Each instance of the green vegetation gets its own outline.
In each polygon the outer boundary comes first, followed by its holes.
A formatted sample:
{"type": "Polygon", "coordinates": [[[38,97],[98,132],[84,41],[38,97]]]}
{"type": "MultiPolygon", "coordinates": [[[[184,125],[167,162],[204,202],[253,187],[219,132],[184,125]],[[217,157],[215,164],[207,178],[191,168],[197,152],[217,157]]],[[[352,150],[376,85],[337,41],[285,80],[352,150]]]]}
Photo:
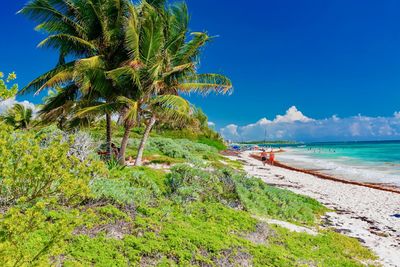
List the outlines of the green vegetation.
{"type": "Polygon", "coordinates": [[[126,266],[130,265],[171,266],[229,266],[242,265],[265,266],[364,266],[361,262],[375,259],[371,252],[361,246],[358,241],[330,231],[322,231],[316,236],[294,232],[258,221],[258,217],[273,218],[304,225],[317,225],[320,216],[326,209],[316,201],[287,191],[268,186],[258,179],[250,177],[228,166],[216,168],[209,167],[221,160],[215,148],[183,139],[151,138],[147,145],[149,155],[156,153],[163,157],[174,156],[176,160],[201,159],[200,163],[176,164],[167,172],[146,167],[123,167],[116,165],[108,167],[96,158],[94,149],[85,154],[80,152],[75,143],[76,139],[83,140],[82,134],[69,135],[52,128],[46,128],[39,132],[31,130],[19,131],[8,128],[1,130],[0,141],[2,153],[9,153],[0,160],[1,168],[0,266],[56,265],[75,266],[126,266]]]}
{"type": "Polygon", "coordinates": [[[12,126],[16,129],[26,129],[30,127],[33,120],[33,110],[30,108],[28,108],[21,104],[15,104],[13,107],[6,111],[5,115],[0,115],[0,119],[6,123],[7,124],[12,126]]]}
{"type": "Polygon", "coordinates": [[[0,73],[0,101],[3,101],[8,99],[16,95],[18,91],[18,85],[16,84],[11,85],[10,89],[9,87],[9,83],[13,81],[17,78],[15,73],[13,72],[9,74],[5,80],[3,79],[4,77],[4,75],[1,71],[0,73]]]}
{"type": "Polygon", "coordinates": [[[314,225],[316,222],[316,216],[321,215],[328,211],[325,207],[315,200],[308,197],[297,195],[284,190],[269,186],[260,179],[253,178],[249,178],[239,175],[235,175],[236,189],[240,198],[246,209],[255,214],[263,216],[268,216],[281,219],[289,222],[310,225],[314,225]]]}

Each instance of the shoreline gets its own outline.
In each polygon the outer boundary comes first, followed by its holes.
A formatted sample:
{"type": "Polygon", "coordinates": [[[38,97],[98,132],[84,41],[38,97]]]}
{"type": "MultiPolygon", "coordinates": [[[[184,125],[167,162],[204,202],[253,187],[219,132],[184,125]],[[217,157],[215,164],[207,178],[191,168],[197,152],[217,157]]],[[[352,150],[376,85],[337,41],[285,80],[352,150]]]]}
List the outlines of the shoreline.
{"type": "Polygon", "coordinates": [[[335,231],[357,239],[365,246],[371,249],[379,258],[380,263],[384,266],[399,267],[400,259],[400,212],[400,193],[394,192],[362,184],[346,183],[338,179],[324,179],[318,177],[314,174],[290,169],[279,166],[264,165],[258,160],[250,155],[256,151],[246,151],[233,155],[227,155],[227,157],[233,160],[238,160],[244,163],[244,169],[249,175],[260,178],[266,183],[273,186],[311,197],[317,200],[333,211],[325,214],[322,218],[320,226],[323,229],[332,229],[335,231]]]}
{"type": "MultiPolygon", "coordinates": [[[[330,175],[319,172],[316,170],[310,170],[299,168],[293,167],[275,160],[274,165],[275,166],[293,171],[299,172],[312,175],[317,177],[321,179],[329,180],[346,184],[350,184],[360,186],[366,187],[374,189],[379,190],[400,194],[400,187],[397,187],[393,185],[389,185],[382,183],[370,183],[353,181],[340,178],[330,175]]],[[[261,160],[261,157],[257,155],[253,154],[250,156],[258,160],[261,160]]]]}

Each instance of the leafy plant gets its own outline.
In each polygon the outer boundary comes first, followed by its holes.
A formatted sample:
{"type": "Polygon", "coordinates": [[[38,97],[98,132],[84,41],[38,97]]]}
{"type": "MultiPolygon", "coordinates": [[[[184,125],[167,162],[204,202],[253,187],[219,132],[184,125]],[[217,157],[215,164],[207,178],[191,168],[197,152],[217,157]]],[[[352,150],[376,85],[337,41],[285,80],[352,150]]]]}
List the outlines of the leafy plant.
{"type": "Polygon", "coordinates": [[[95,199],[104,199],[108,200],[113,201],[120,204],[133,204],[135,201],[135,189],[130,185],[129,181],[124,180],[108,179],[97,179],[93,181],[90,187],[93,193],[95,199]]]}
{"type": "Polygon", "coordinates": [[[0,73],[0,101],[3,101],[12,97],[15,96],[18,91],[18,86],[17,84],[13,84],[10,88],[8,87],[9,83],[17,78],[16,74],[13,72],[9,74],[8,75],[5,81],[3,78],[4,78],[4,75],[1,71],[0,73]]]}
{"type": "Polygon", "coordinates": [[[0,266],[46,266],[51,265],[51,258],[54,258],[63,253],[74,228],[82,223],[78,210],[71,210],[67,211],[61,210],[49,210],[50,206],[44,202],[38,202],[33,206],[26,209],[15,207],[9,209],[7,213],[0,216],[0,266]]]}
{"type": "Polygon", "coordinates": [[[53,140],[44,147],[41,139],[31,132],[12,132],[9,128],[0,130],[0,167],[0,193],[1,203],[4,205],[15,203],[17,200],[31,202],[46,198],[53,198],[64,203],[78,203],[90,195],[89,182],[94,178],[104,173],[104,168],[102,163],[95,160],[89,160],[81,161],[73,155],[68,155],[70,146],[69,142],[61,142],[62,137],[53,140]]]}
{"type": "Polygon", "coordinates": [[[260,179],[252,177],[248,177],[243,174],[233,174],[232,178],[235,183],[238,195],[241,201],[248,211],[257,215],[270,217],[300,224],[313,225],[317,222],[317,218],[329,210],[317,201],[311,198],[293,193],[293,192],[270,186],[265,183],[260,179]]]}
{"type": "Polygon", "coordinates": [[[21,104],[15,104],[14,106],[7,110],[5,114],[0,116],[0,119],[4,121],[7,124],[14,127],[16,129],[26,129],[30,127],[33,119],[33,110],[21,104]]]}
{"type": "Polygon", "coordinates": [[[113,158],[109,159],[111,160],[106,161],[106,165],[108,169],[108,170],[112,171],[110,170],[122,170],[126,167],[125,165],[121,165],[117,159],[113,158]]]}

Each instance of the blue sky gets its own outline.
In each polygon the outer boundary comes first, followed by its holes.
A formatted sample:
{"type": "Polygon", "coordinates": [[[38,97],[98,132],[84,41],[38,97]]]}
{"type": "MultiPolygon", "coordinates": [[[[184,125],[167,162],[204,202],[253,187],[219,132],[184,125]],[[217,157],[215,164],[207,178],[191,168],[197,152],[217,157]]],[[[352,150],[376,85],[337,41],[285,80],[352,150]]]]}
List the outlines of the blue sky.
{"type": "MultiPolygon", "coordinates": [[[[301,0],[281,0],[277,1],[255,0],[251,2],[212,0],[187,0],[191,16],[191,30],[196,31],[206,30],[210,35],[219,35],[205,50],[202,58],[200,72],[221,72],[232,79],[236,91],[230,96],[191,96],[190,100],[204,109],[218,129],[230,124],[242,127],[259,121],[263,118],[273,121],[278,113],[283,115],[293,105],[306,116],[315,120],[323,120],[335,115],[339,118],[350,118],[360,115],[373,118],[380,117],[392,118],[395,111],[400,111],[400,15],[400,2],[395,0],[378,1],[374,0],[339,0],[333,1],[301,0]]],[[[37,43],[42,39],[42,35],[33,31],[34,24],[22,16],[14,14],[25,4],[25,0],[16,0],[3,2],[0,11],[0,24],[2,28],[0,46],[0,71],[16,71],[19,77],[18,81],[21,86],[45,71],[54,66],[57,56],[55,52],[36,48],[37,43]]],[[[28,97],[28,100],[37,103],[42,99],[28,97]]]]}

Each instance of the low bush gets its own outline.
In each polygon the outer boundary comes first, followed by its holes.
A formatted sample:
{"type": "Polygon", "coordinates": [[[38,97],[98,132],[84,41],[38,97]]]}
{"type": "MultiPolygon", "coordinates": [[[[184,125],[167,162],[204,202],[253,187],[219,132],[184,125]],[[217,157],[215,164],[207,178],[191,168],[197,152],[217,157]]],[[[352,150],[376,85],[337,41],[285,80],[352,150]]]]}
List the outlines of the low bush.
{"type": "MultiPolygon", "coordinates": [[[[218,150],[214,148],[205,144],[202,144],[190,141],[186,139],[174,139],[166,138],[154,137],[150,138],[146,145],[145,149],[148,154],[161,154],[168,157],[178,159],[178,158],[187,159],[199,158],[200,160],[205,154],[209,157],[213,155],[217,155],[218,150]]],[[[130,139],[130,146],[135,147],[139,145],[140,139],[130,139]]]]}
{"type": "Polygon", "coordinates": [[[185,203],[199,201],[208,201],[219,202],[227,206],[239,208],[241,206],[234,183],[230,176],[229,172],[224,170],[218,171],[207,170],[199,167],[192,167],[186,164],[180,164],[174,166],[171,171],[167,176],[166,182],[169,188],[169,196],[178,203],[185,203]]]}
{"type": "Polygon", "coordinates": [[[43,139],[31,132],[24,132],[16,131],[12,132],[8,129],[1,129],[0,134],[0,205],[8,205],[18,201],[34,202],[40,199],[53,198],[60,202],[74,204],[78,203],[89,196],[90,192],[88,185],[91,180],[104,174],[105,169],[103,163],[96,160],[87,159],[82,161],[78,159],[75,155],[70,153],[70,142],[64,141],[61,136],[43,144],[43,139]]]}
{"type": "Polygon", "coordinates": [[[27,209],[16,207],[9,209],[8,212],[0,217],[0,266],[49,266],[53,264],[52,259],[63,253],[68,243],[68,239],[72,237],[72,230],[83,222],[77,210],[50,209],[47,203],[38,201],[35,205],[27,209]]]}
{"type": "Polygon", "coordinates": [[[131,187],[129,181],[124,180],[104,179],[96,179],[90,186],[95,199],[101,200],[102,199],[112,201],[119,204],[133,204],[135,201],[135,188],[131,187]]]}
{"type": "Polygon", "coordinates": [[[110,175],[110,178],[96,179],[90,186],[95,199],[100,200],[108,200],[118,204],[127,204],[142,207],[142,206],[155,205],[160,197],[165,193],[165,188],[164,173],[144,167],[139,167],[137,168],[127,168],[120,170],[113,170],[110,175]]]}
{"type": "Polygon", "coordinates": [[[213,139],[206,137],[201,137],[196,141],[202,144],[204,144],[215,148],[219,151],[225,150],[227,148],[223,141],[220,139],[213,139]]]}
{"type": "Polygon", "coordinates": [[[235,182],[237,192],[241,201],[248,211],[254,214],[262,216],[266,216],[291,222],[301,224],[311,225],[315,224],[317,218],[329,210],[317,201],[311,198],[293,193],[293,192],[270,186],[265,183],[260,179],[252,177],[248,177],[245,175],[240,173],[232,175],[232,178],[235,182]]]}

